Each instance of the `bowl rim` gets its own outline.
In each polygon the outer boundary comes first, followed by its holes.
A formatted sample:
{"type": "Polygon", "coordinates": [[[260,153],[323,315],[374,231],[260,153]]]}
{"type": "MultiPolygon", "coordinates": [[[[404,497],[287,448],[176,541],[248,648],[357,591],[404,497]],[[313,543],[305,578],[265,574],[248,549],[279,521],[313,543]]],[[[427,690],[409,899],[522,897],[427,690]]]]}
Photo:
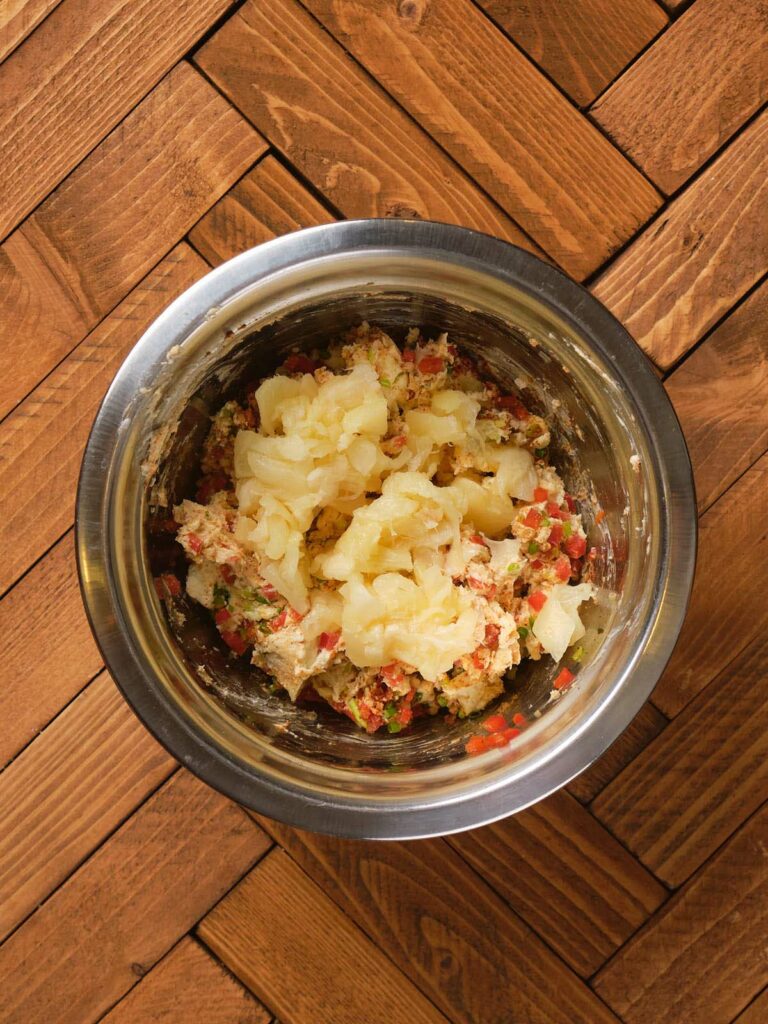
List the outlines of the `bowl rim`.
{"type": "Polygon", "coordinates": [[[696,501],[692,469],[682,430],[670,401],[649,360],[617,319],[586,289],[557,268],[511,243],[468,229],[433,221],[367,219],[326,224],[285,235],[250,249],[214,269],[177,297],[143,333],[117,372],[96,415],[82,461],[77,493],[75,540],[80,587],[90,626],[112,677],[142,723],[175,758],[209,784],[243,804],[295,826],[352,838],[416,838],[448,834],[498,820],[546,797],[589,766],[627,727],[654,687],[670,657],[687,610],[695,568],[697,533],[696,501]],[[622,376],[632,380],[632,399],[653,423],[660,468],[675,499],[662,510],[667,523],[674,521],[676,544],[667,554],[653,637],[615,683],[617,692],[629,673],[632,686],[623,685],[621,700],[608,699],[573,733],[567,746],[526,776],[531,794],[509,806],[503,786],[435,804],[411,800],[409,804],[324,799],[293,784],[282,785],[262,776],[197,730],[165,693],[138,657],[125,633],[118,627],[115,600],[106,572],[95,575],[86,569],[97,552],[106,566],[107,483],[112,459],[137,382],[134,364],[149,355],[155,364],[206,320],[208,312],[268,276],[308,261],[338,253],[390,250],[464,263],[532,295],[608,354],[622,376]]]}

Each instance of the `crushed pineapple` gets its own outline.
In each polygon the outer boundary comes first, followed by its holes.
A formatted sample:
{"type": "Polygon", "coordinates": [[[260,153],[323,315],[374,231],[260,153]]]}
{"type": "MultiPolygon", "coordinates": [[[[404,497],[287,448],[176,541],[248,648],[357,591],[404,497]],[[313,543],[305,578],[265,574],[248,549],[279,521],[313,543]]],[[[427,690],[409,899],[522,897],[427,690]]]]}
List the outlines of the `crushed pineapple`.
{"type": "Polygon", "coordinates": [[[579,581],[585,540],[580,517],[545,455],[550,435],[546,421],[528,411],[519,397],[505,395],[443,335],[431,342],[412,328],[402,350],[381,330],[363,323],[323,360],[293,355],[241,405],[229,401],[215,417],[203,455],[198,501],[185,501],[174,510],[179,540],[191,562],[186,593],[213,611],[221,636],[238,656],[250,651],[251,661],[274,677],[290,698],[322,698],[366,730],[398,732],[420,714],[435,714],[441,707],[464,716],[481,709],[502,691],[504,675],[524,657],[561,656],[583,633],[578,607],[592,596],[591,585],[579,581]]]}

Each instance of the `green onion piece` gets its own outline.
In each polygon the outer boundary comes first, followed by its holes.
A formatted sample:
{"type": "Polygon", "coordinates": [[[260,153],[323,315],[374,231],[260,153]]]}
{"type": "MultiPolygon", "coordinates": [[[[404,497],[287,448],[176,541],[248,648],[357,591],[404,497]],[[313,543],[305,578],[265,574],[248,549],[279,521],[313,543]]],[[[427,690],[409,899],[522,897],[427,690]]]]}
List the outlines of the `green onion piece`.
{"type": "Polygon", "coordinates": [[[414,702],[417,703],[421,703],[423,700],[423,695],[420,691],[416,691],[414,697],[414,702]]]}
{"type": "Polygon", "coordinates": [[[388,720],[394,717],[397,711],[397,709],[394,702],[389,702],[384,708],[384,718],[388,720]]]}
{"type": "Polygon", "coordinates": [[[230,594],[228,590],[216,583],[213,588],[213,605],[214,609],[219,609],[225,607],[228,603],[230,594]]]}
{"type": "Polygon", "coordinates": [[[517,631],[518,635],[521,639],[525,639],[528,635],[529,629],[523,626],[519,626],[517,631]]]}
{"type": "Polygon", "coordinates": [[[544,516],[541,521],[541,526],[545,527],[550,525],[551,524],[551,520],[546,516],[544,516]]]}
{"type": "Polygon", "coordinates": [[[388,722],[387,726],[389,733],[393,734],[398,733],[402,730],[402,724],[394,720],[388,722]]]}
{"type": "Polygon", "coordinates": [[[573,661],[579,663],[583,658],[584,654],[584,650],[583,646],[579,646],[573,653],[571,656],[573,661]]]}
{"type": "Polygon", "coordinates": [[[534,450],[535,456],[539,458],[544,458],[547,454],[547,448],[539,448],[534,450]]]}
{"type": "Polygon", "coordinates": [[[572,526],[570,522],[563,522],[563,535],[564,539],[568,539],[572,534],[572,526]]]}
{"type": "Polygon", "coordinates": [[[257,588],[247,587],[237,589],[236,594],[244,601],[264,605],[271,606],[272,602],[267,599],[257,588]]]}
{"type": "Polygon", "coordinates": [[[357,701],[353,698],[346,703],[353,716],[355,723],[361,728],[365,729],[365,722],[361,715],[357,701]]]}
{"type": "Polygon", "coordinates": [[[391,388],[393,383],[387,378],[379,377],[380,384],[384,387],[391,388]]]}
{"type": "Polygon", "coordinates": [[[513,562],[507,566],[507,573],[519,573],[521,567],[519,563],[513,562]]]}
{"type": "Polygon", "coordinates": [[[440,707],[447,707],[448,702],[447,698],[443,695],[439,695],[437,698],[437,702],[440,707]]]}
{"type": "Polygon", "coordinates": [[[531,541],[528,546],[527,550],[529,554],[536,554],[539,550],[539,546],[537,542],[531,541]]]}

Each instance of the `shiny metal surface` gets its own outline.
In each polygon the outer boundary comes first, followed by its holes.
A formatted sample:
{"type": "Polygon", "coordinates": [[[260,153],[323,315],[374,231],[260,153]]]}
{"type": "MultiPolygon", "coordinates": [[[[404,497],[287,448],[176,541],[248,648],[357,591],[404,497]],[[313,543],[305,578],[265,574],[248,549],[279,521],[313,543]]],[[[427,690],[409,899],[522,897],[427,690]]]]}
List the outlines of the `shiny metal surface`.
{"type": "Polygon", "coordinates": [[[246,252],[208,275],[172,304],[142,337],[119,371],[97,416],[83,462],[77,508],[77,551],[84,597],[92,627],[114,679],[147,727],[184,765],[243,804],[297,826],[351,837],[402,838],[448,833],[498,819],[537,801],[579,773],[617,737],[644,702],[669,658],[685,613],[695,562],[696,516],[691,470],[682,434],[664,390],[643,354],[613,317],[582,288],[526,252],[472,231],[429,222],[363,221],[328,225],[289,235],[246,252]],[[146,525],[150,509],[180,499],[200,435],[193,426],[241,382],[271,371],[282,353],[365,318],[397,333],[413,323],[446,328],[485,357],[500,382],[526,379],[533,402],[557,420],[556,462],[572,489],[584,489],[582,511],[602,554],[598,564],[599,594],[577,683],[557,702],[549,697],[557,667],[548,658],[523,670],[501,707],[538,717],[511,747],[471,758],[463,755],[463,744],[478,724],[428,719],[412,736],[363,737],[338,717],[286,706],[257,682],[247,686],[208,633],[199,609],[186,606],[169,622],[154,594],[146,525]],[[605,521],[595,526],[593,496],[606,511],[605,521]]]}

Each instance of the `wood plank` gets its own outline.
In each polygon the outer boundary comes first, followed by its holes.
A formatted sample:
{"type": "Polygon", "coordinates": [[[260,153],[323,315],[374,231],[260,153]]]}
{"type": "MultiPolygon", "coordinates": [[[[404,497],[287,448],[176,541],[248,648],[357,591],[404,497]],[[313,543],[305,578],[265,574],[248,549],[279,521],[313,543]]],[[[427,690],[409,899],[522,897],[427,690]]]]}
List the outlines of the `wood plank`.
{"type": "Polygon", "coordinates": [[[3,637],[3,656],[0,666],[0,759],[0,769],[26,745],[101,667],[101,656],[92,637],[81,600],[75,563],[73,536],[71,530],[0,603],[0,633],[3,637]]]}
{"type": "Polygon", "coordinates": [[[456,223],[495,235],[540,254],[535,245],[352,60],[306,11],[291,0],[276,0],[267,7],[247,2],[197,53],[194,60],[245,115],[283,152],[295,167],[347,217],[418,217],[456,223]]]}
{"type": "Polygon", "coordinates": [[[682,425],[693,465],[699,510],[706,510],[768,447],[768,281],[764,283],[718,327],[702,346],[696,349],[668,379],[665,385],[682,425]]]}
{"type": "Polygon", "coordinates": [[[184,63],[176,67],[11,237],[0,251],[0,415],[4,415],[98,323],[245,171],[264,150],[265,142],[194,69],[184,63]]]}
{"type": "Polygon", "coordinates": [[[651,702],[647,702],[625,730],[600,758],[567,785],[567,790],[583,803],[588,803],[638,755],[666,726],[667,720],[651,702]]]}
{"type": "Polygon", "coordinates": [[[751,124],[700,177],[669,206],[655,223],[648,227],[598,280],[592,291],[619,318],[651,358],[663,369],[668,369],[712,327],[765,272],[767,251],[765,225],[768,221],[768,179],[764,173],[768,155],[768,113],[751,124]]]}
{"type": "Polygon", "coordinates": [[[614,1019],[587,988],[498,897],[444,840],[376,843],[347,841],[292,829],[277,822],[259,819],[272,836],[288,851],[314,881],[351,918],[444,1013],[459,1024],[509,1024],[511,1019],[540,1024],[603,1024],[614,1019]]]}
{"type": "Polygon", "coordinates": [[[330,31],[543,249],[577,280],[586,277],[644,224],[661,203],[656,191],[469,0],[447,0],[431,6],[417,2],[393,4],[386,0],[303,0],[306,5],[330,31]]]}
{"type": "Polygon", "coordinates": [[[268,1011],[225,970],[193,939],[185,936],[102,1020],[104,1024],[167,1024],[174,1021],[192,1021],[196,1024],[269,1024],[271,1017],[268,1011]]]}
{"type": "Polygon", "coordinates": [[[215,266],[256,245],[292,231],[334,220],[333,216],[274,156],[268,155],[205,214],[189,235],[189,240],[208,262],[215,266]]]}
{"type": "Polygon", "coordinates": [[[630,941],[595,979],[595,990],[630,1024],[653,1021],[683,1021],[687,1024],[727,1024],[768,981],[768,970],[763,941],[768,925],[768,806],[745,825],[715,858],[630,941]]]}
{"type": "Polygon", "coordinates": [[[62,0],[5,0],[0,9],[0,62],[6,59],[11,52],[24,40],[57,5],[62,0]]]}
{"type": "Polygon", "coordinates": [[[0,467],[6,487],[15,499],[0,522],[0,543],[7,553],[0,566],[0,591],[4,590],[69,527],[73,518],[75,491],[83,450],[98,406],[117,369],[138,338],[168,303],[207,271],[205,263],[184,243],[167,256],[77,348],[58,366],[0,426],[0,467]]]}
{"type": "Polygon", "coordinates": [[[653,701],[669,718],[674,716],[768,626],[768,603],[765,599],[766,577],[765,567],[768,562],[768,535],[762,499],[768,491],[768,454],[763,457],[720,498],[701,519],[697,568],[689,610],[673,655],[653,695],[653,701]]]}
{"type": "Polygon", "coordinates": [[[0,776],[0,819],[4,824],[0,837],[0,941],[71,873],[74,868],[175,768],[175,761],[150,735],[136,717],[106,673],[100,674],[0,776]]]}
{"type": "Polygon", "coordinates": [[[448,841],[532,928],[581,976],[590,977],[651,915],[665,899],[666,892],[587,811],[565,791],[560,791],[526,811],[490,826],[449,837],[448,841]]]}
{"type": "Polygon", "coordinates": [[[24,45],[0,69],[0,179],[4,184],[0,200],[0,238],[5,236],[112,130],[229,6],[229,0],[75,0],[64,0],[24,45]]]}
{"type": "Polygon", "coordinates": [[[332,1020],[336,1024],[435,1024],[446,1019],[341,912],[282,850],[274,850],[205,917],[197,929],[201,937],[236,975],[288,1024],[309,1024],[332,1020]]]}
{"type": "Polygon", "coordinates": [[[737,826],[758,809],[768,793],[768,693],[764,684],[768,642],[764,636],[749,646],[701,694],[690,703],[657,741],[651,744],[594,802],[592,812],[660,878],[673,887],[682,884],[729,836],[737,826]]]}
{"type": "Polygon", "coordinates": [[[44,1021],[48,1024],[91,1024],[129,990],[251,866],[269,845],[267,838],[242,810],[182,769],[167,782],[87,862],[0,947],[0,1022],[44,1021]]]}
{"type": "Polygon", "coordinates": [[[594,118],[623,151],[629,154],[659,188],[668,194],[674,192],[746,122],[768,99],[768,12],[764,4],[750,0],[697,0],[597,102],[592,111],[594,118]]]}
{"type": "Polygon", "coordinates": [[[546,71],[577,104],[587,106],[668,23],[667,14],[652,0],[561,0],[555,5],[549,0],[480,0],[480,5],[535,62],[546,71]]]}
{"type": "Polygon", "coordinates": [[[732,1024],[764,1024],[768,1017],[768,989],[765,989],[736,1019],[732,1024]]]}

